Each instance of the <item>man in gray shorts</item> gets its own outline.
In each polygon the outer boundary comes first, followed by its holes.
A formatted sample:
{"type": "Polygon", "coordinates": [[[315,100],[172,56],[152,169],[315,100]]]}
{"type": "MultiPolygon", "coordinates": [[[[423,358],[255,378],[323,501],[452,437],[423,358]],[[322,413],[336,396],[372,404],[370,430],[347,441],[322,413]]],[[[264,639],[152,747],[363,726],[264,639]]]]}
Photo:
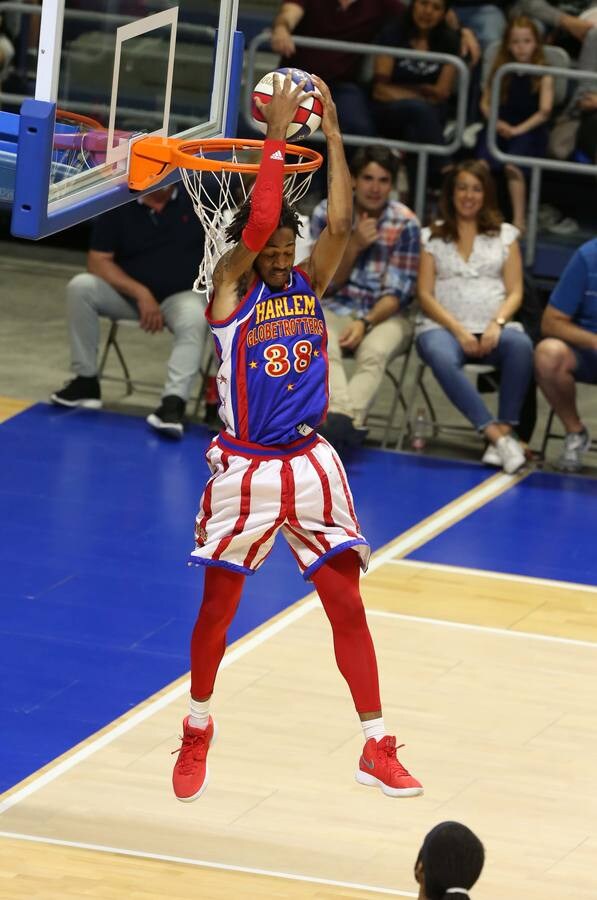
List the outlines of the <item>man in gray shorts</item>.
{"type": "Polygon", "coordinates": [[[545,337],[535,349],[536,380],[550,404],[564,425],[566,432],[563,451],[557,463],[559,469],[574,472],[582,468],[582,454],[589,448],[591,441],[588,431],[579,416],[576,401],[576,382],[597,384],[597,238],[580,246],[567,265],[546,307],[542,321],[542,333],[545,337]]]}
{"type": "Polygon", "coordinates": [[[67,308],[72,370],[76,377],[51,396],[52,402],[60,406],[99,409],[102,404],[97,368],[97,357],[100,333],[99,317],[137,320],[141,328],[151,334],[161,331],[165,325],[172,333],[173,341],[160,407],[146,419],[152,427],[169,437],[182,438],[186,403],[199,370],[206,331],[204,304],[192,288],[203,253],[204,235],[186,191],[172,186],[154,192],[109,212],[94,221],[88,257],[88,271],[75,276],[67,286],[67,308]]]}

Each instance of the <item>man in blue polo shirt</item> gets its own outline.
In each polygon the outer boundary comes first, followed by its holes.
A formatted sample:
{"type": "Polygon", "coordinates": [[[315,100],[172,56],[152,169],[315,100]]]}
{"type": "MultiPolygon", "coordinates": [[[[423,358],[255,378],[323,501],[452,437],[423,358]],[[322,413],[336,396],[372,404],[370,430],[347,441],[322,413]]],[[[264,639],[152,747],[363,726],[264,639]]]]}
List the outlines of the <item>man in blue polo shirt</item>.
{"type": "Polygon", "coordinates": [[[68,407],[100,408],[102,404],[97,368],[99,337],[99,317],[138,320],[141,328],[149,333],[159,332],[166,326],[174,335],[161,404],[146,420],[152,427],[169,437],[182,438],[186,402],[199,369],[206,328],[203,303],[192,288],[203,253],[204,235],[186,191],[179,187],[168,186],[109,212],[94,221],[86,271],[74,277],[67,287],[67,307],[72,369],[76,376],[65,387],[51,395],[52,403],[68,407]]]}
{"type": "Polygon", "coordinates": [[[550,298],[542,319],[542,334],[546,337],[537,346],[535,352],[536,380],[550,404],[563,423],[566,433],[563,451],[556,465],[564,471],[578,472],[582,466],[582,454],[589,448],[591,441],[588,431],[579,417],[576,401],[576,381],[597,385],[597,239],[593,239],[580,247],[571,258],[550,298]]]}

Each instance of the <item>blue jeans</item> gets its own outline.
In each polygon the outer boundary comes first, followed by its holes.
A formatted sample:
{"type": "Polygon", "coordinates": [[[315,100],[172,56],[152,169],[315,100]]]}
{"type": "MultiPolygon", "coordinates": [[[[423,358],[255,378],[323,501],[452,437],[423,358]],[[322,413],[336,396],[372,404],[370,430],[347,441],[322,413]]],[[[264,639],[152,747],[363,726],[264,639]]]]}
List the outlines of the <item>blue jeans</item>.
{"type": "Polygon", "coordinates": [[[501,40],[506,26],[506,20],[502,11],[492,4],[481,4],[474,6],[460,6],[456,4],[453,8],[462,27],[468,28],[474,32],[483,50],[491,43],[501,40]]]}
{"type": "MultiPolygon", "coordinates": [[[[139,313],[135,303],[119,293],[102,278],[85,271],[76,275],[67,285],[67,309],[71,354],[71,368],[76,376],[92,377],[97,374],[97,357],[100,335],[99,316],[115,319],[139,320],[139,313]]],[[[162,396],[175,395],[186,401],[190,395],[193,383],[199,371],[207,324],[204,315],[204,306],[198,294],[190,290],[171,295],[161,302],[160,307],[166,325],[173,335],[173,345],[167,365],[167,374],[162,396]]]]}
{"type": "Polygon", "coordinates": [[[339,123],[343,134],[351,134],[374,137],[377,133],[368,91],[362,86],[353,82],[335,82],[330,89],[336,106],[339,123]]]}
{"type": "Polygon", "coordinates": [[[494,366],[500,369],[500,379],[498,421],[512,425],[518,424],[520,412],[529,384],[533,367],[533,350],[530,338],[522,331],[512,328],[503,328],[497,347],[483,357],[468,357],[454,336],[446,329],[438,327],[422,333],[416,339],[417,351],[424,362],[430,366],[437,380],[454,406],[481,432],[489,425],[496,422],[495,416],[490,412],[476,388],[463,370],[463,366],[468,363],[494,366]]]}
{"type": "MultiPolygon", "coordinates": [[[[423,99],[404,99],[395,101],[374,102],[373,109],[379,132],[382,136],[392,139],[408,141],[414,144],[444,144],[443,128],[446,110],[444,104],[433,104],[423,99]]],[[[417,171],[417,156],[408,152],[406,159],[406,166],[409,184],[409,202],[413,203],[417,171]]],[[[441,170],[448,160],[445,156],[430,155],[428,164],[430,180],[432,187],[439,181],[441,170]]]]}

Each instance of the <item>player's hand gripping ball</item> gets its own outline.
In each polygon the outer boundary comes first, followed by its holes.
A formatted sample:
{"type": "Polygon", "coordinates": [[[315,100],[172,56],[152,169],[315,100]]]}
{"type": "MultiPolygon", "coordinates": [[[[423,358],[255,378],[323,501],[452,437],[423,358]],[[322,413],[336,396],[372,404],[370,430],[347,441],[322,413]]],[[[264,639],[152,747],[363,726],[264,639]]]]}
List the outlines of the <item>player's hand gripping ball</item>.
{"type": "MultiPolygon", "coordinates": [[[[254,127],[265,134],[267,129],[267,124],[255,101],[256,97],[264,103],[268,103],[273,95],[274,85],[274,78],[278,78],[279,84],[283,80],[287,73],[291,73],[292,80],[296,85],[305,79],[304,92],[310,92],[316,89],[308,74],[299,69],[289,68],[281,68],[263,76],[254,89],[252,95],[252,114],[254,127]]],[[[295,113],[294,118],[288,127],[286,134],[287,140],[299,141],[307,138],[315,132],[320,126],[323,113],[323,106],[319,96],[306,96],[300,103],[295,113]]]]}

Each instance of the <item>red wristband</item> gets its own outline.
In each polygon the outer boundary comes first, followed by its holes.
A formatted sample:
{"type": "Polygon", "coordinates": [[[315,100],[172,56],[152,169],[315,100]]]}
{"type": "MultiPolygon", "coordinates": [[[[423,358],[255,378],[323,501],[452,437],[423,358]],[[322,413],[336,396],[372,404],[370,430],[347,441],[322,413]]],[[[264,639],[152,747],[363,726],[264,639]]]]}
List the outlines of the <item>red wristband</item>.
{"type": "Polygon", "coordinates": [[[261,163],[251,197],[251,210],[247,224],[243,230],[242,237],[244,244],[250,251],[258,253],[263,249],[272,233],[276,230],[279,222],[282,204],[285,141],[266,139],[264,143],[261,163]]]}

